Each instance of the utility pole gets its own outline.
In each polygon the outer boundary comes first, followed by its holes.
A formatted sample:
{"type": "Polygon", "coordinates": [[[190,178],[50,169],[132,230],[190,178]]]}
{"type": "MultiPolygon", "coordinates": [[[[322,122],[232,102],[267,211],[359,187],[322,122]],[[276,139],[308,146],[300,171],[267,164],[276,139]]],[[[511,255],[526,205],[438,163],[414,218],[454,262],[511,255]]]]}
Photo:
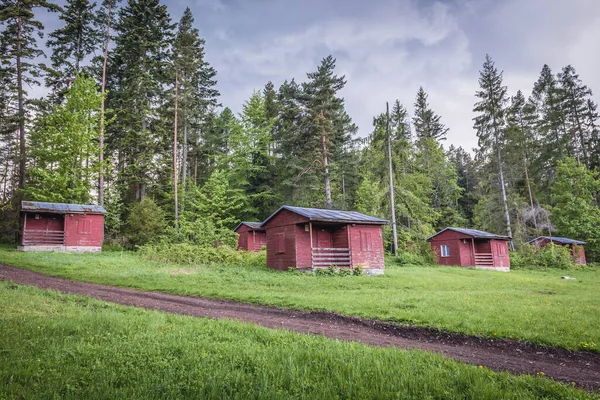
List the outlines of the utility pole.
{"type": "Polygon", "coordinates": [[[388,145],[389,176],[389,185],[391,206],[392,218],[393,240],[393,248],[394,256],[397,256],[398,245],[397,230],[395,210],[395,199],[393,179],[392,159],[391,144],[390,132],[389,125],[389,105],[386,101],[386,130],[388,145]]]}
{"type": "Polygon", "coordinates": [[[106,75],[108,52],[110,37],[112,2],[108,2],[106,30],[105,36],[104,51],[103,67],[102,71],[101,100],[100,128],[99,141],[100,146],[99,161],[100,166],[98,186],[98,201],[100,206],[104,206],[104,140],[105,132],[104,134],[105,126],[105,99],[106,75]]]}
{"type": "Polygon", "coordinates": [[[177,157],[177,152],[178,148],[177,144],[177,132],[178,103],[178,73],[176,70],[175,79],[175,96],[174,103],[175,107],[174,122],[174,134],[173,157],[173,168],[174,190],[174,203],[175,209],[174,213],[175,221],[175,230],[178,231],[178,180],[177,157]]]}

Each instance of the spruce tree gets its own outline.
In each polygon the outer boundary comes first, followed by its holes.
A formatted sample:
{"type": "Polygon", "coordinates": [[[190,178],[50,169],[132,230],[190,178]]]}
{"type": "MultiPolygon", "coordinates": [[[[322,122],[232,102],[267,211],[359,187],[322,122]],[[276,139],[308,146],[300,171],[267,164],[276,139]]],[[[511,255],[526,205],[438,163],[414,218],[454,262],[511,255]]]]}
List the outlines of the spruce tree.
{"type": "Polygon", "coordinates": [[[571,146],[578,162],[582,161],[589,167],[589,152],[590,134],[585,130],[584,116],[586,109],[586,99],[591,96],[592,92],[587,86],[583,84],[575,70],[571,65],[567,65],[558,75],[558,79],[561,91],[563,106],[565,110],[565,114],[567,134],[571,139],[571,146]]]}
{"type": "Polygon", "coordinates": [[[316,72],[306,74],[309,79],[303,86],[303,104],[306,110],[305,125],[308,137],[306,160],[308,167],[315,162],[315,150],[319,151],[321,156],[319,161],[323,180],[325,196],[325,204],[328,208],[333,206],[333,200],[331,188],[330,162],[335,162],[345,155],[343,149],[350,141],[357,129],[344,109],[344,100],[336,95],[346,85],[345,76],[336,76],[334,72],[336,60],[330,55],[323,59],[316,72]]]}
{"type": "Polygon", "coordinates": [[[510,216],[506,192],[502,151],[502,146],[504,141],[505,117],[505,106],[507,102],[507,87],[502,85],[503,74],[496,68],[490,56],[486,55],[479,79],[480,90],[476,92],[476,97],[480,100],[475,104],[474,111],[477,115],[474,119],[474,128],[477,132],[480,150],[483,154],[488,155],[495,154],[503,207],[507,235],[512,237],[512,233],[510,216]]]}
{"type": "Polygon", "coordinates": [[[166,107],[173,100],[170,92],[174,82],[174,73],[170,59],[170,49],[173,27],[166,6],[160,4],[158,0],[131,0],[119,13],[119,18],[115,26],[116,34],[114,50],[111,54],[107,85],[109,93],[107,98],[108,108],[112,109],[115,115],[115,122],[108,129],[108,150],[116,153],[121,186],[125,192],[123,197],[126,202],[143,199],[147,193],[148,185],[153,184],[157,190],[169,191],[171,172],[171,130],[167,124],[172,118],[173,112],[166,107]]]}
{"type": "Polygon", "coordinates": [[[437,140],[435,141],[445,140],[448,129],[441,122],[441,117],[435,114],[431,109],[427,100],[428,96],[421,86],[418,91],[414,107],[415,107],[413,121],[414,128],[417,139],[430,138],[437,140]]]}
{"type": "Polygon", "coordinates": [[[52,69],[46,78],[46,85],[52,89],[58,100],[62,99],[64,92],[78,73],[82,71],[84,60],[98,49],[101,42],[101,32],[97,25],[95,9],[97,3],[91,3],[87,0],[68,0],[59,18],[65,25],[49,34],[47,45],[52,51],[51,59],[52,63],[52,69]]]}
{"type": "MultiPolygon", "coordinates": [[[[18,152],[15,162],[18,166],[18,188],[24,188],[26,181],[26,127],[30,117],[31,103],[27,101],[27,95],[26,86],[32,87],[40,84],[37,80],[42,70],[42,66],[36,61],[45,54],[38,47],[35,36],[42,37],[44,26],[39,20],[35,19],[34,10],[40,8],[51,11],[59,11],[60,7],[45,0],[0,0],[0,25],[3,29],[0,33],[0,62],[3,66],[2,74],[6,83],[10,82],[9,86],[5,88],[4,101],[8,111],[5,116],[10,122],[8,129],[14,122],[18,131],[18,152]]],[[[2,127],[4,131],[8,128],[2,127]]]]}
{"type": "Polygon", "coordinates": [[[173,59],[174,67],[179,75],[179,84],[181,119],[183,134],[182,167],[182,178],[181,183],[185,192],[186,180],[189,173],[189,167],[188,158],[190,147],[195,146],[199,143],[201,126],[210,109],[216,106],[219,93],[215,88],[216,82],[215,78],[216,72],[205,59],[204,49],[205,41],[201,39],[198,29],[193,27],[194,19],[189,6],[185,11],[179,23],[177,33],[173,45],[173,59]],[[189,129],[193,129],[195,141],[190,139],[189,129]]]}

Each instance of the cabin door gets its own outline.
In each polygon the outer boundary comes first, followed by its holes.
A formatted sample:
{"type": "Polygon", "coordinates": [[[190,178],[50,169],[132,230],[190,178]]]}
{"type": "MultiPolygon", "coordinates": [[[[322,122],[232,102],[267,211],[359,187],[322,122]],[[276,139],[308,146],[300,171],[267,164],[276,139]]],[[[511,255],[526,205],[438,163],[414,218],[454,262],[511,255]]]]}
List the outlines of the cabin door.
{"type": "Polygon", "coordinates": [[[316,233],[317,233],[317,240],[316,240],[318,249],[319,248],[331,248],[332,246],[332,240],[331,233],[328,231],[324,229],[318,229],[316,233]]]}

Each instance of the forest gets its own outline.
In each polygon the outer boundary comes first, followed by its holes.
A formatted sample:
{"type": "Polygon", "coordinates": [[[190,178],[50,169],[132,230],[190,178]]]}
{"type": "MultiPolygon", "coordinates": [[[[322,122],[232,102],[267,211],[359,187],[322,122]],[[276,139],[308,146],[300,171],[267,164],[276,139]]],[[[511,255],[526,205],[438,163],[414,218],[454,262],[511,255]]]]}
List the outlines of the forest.
{"type": "MultiPolygon", "coordinates": [[[[415,95],[413,105],[390,99],[373,118],[372,132],[359,134],[340,93],[348,81],[336,71],[336,58],[328,54],[305,76],[292,76],[277,87],[271,81],[252,92],[238,115],[219,101],[218,74],[205,55],[204,44],[189,7],[178,22],[172,20],[166,6],[157,0],[103,1],[100,5],[86,0],[67,0],[64,8],[45,0],[0,0],[0,232],[3,241],[14,241],[18,232],[18,210],[21,199],[103,205],[107,210],[105,233],[108,240],[132,248],[156,239],[207,246],[232,241],[232,229],[240,220],[261,221],[284,204],[311,207],[354,210],[391,220],[390,186],[394,189],[396,220],[403,250],[448,226],[469,227],[511,236],[516,250],[538,235],[564,236],[585,241],[589,261],[600,260],[600,125],[598,111],[591,92],[572,66],[543,66],[530,94],[503,84],[503,72],[488,54],[481,62],[478,90],[473,95],[473,129],[479,141],[475,150],[445,144],[448,131],[443,117],[433,110],[423,86],[415,95]],[[43,9],[61,22],[61,27],[45,36],[39,13],[43,9]],[[36,84],[46,88],[48,95],[37,99],[30,94],[36,84]],[[50,51],[45,56],[40,49],[43,43],[50,51]]],[[[391,243],[391,227],[386,227],[386,243],[391,243]]]]}

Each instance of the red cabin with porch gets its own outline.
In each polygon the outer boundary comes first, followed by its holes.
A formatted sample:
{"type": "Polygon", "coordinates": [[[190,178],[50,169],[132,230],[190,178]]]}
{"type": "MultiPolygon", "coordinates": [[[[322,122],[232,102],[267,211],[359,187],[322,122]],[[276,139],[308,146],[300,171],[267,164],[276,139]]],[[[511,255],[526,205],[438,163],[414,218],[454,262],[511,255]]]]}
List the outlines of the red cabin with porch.
{"type": "Polygon", "coordinates": [[[241,222],[233,231],[239,234],[237,250],[243,250],[255,252],[261,251],[263,247],[265,247],[267,243],[266,234],[265,230],[261,228],[261,222],[241,222]]]}
{"type": "Polygon", "coordinates": [[[558,237],[540,236],[528,242],[528,243],[537,247],[544,247],[551,243],[558,245],[565,246],[569,248],[573,261],[577,264],[585,265],[586,263],[585,251],[583,246],[587,244],[586,242],[562,237],[558,237]]]}
{"type": "Polygon", "coordinates": [[[508,272],[510,269],[509,246],[510,237],[497,235],[490,233],[473,229],[467,229],[448,227],[432,236],[427,239],[430,243],[432,249],[437,256],[438,264],[452,266],[474,267],[480,269],[488,269],[508,272]]]}
{"type": "Polygon", "coordinates": [[[262,223],[262,228],[266,230],[267,246],[267,266],[272,269],[285,270],[289,268],[306,269],[327,268],[331,266],[353,269],[360,265],[368,275],[384,274],[384,256],[382,226],[388,221],[356,212],[283,206],[262,223]]]}
{"type": "Polygon", "coordinates": [[[64,251],[87,252],[100,252],[102,246],[104,231],[104,215],[106,211],[103,207],[94,205],[85,205],[24,201],[21,205],[22,221],[21,238],[19,250],[28,251],[64,251]]]}

